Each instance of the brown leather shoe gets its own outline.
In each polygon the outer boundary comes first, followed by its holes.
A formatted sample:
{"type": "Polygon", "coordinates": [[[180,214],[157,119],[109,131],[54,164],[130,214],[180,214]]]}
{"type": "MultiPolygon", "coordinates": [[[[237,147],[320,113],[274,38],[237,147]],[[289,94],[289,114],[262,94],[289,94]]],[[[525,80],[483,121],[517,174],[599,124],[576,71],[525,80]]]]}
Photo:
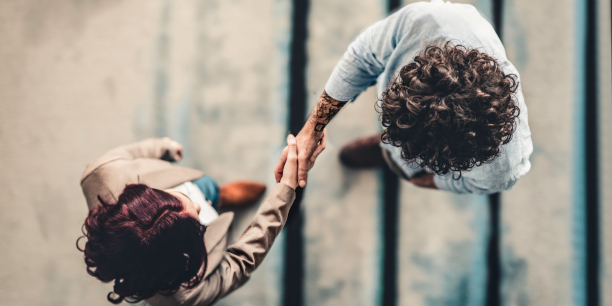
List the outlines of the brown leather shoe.
{"type": "Polygon", "coordinates": [[[343,165],[349,168],[356,169],[371,169],[381,167],[384,165],[384,161],[380,145],[381,139],[381,134],[370,136],[358,139],[346,145],[341,149],[339,157],[340,160],[343,165]]]}
{"type": "Polygon", "coordinates": [[[257,202],[263,195],[266,189],[265,185],[258,182],[248,181],[238,181],[226,184],[220,187],[220,196],[219,209],[224,210],[235,210],[248,208],[257,202]]]}

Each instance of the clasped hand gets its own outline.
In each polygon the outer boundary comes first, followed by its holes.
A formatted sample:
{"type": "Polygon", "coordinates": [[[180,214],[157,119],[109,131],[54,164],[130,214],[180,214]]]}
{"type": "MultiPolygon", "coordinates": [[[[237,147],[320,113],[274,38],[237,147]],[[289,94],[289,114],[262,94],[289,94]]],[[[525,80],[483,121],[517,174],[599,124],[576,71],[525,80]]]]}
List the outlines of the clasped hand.
{"type": "Polygon", "coordinates": [[[319,139],[314,135],[306,137],[300,133],[296,138],[291,135],[287,138],[288,146],[283,149],[280,159],[275,169],[275,177],[277,183],[282,182],[295,189],[298,185],[298,180],[300,188],[306,186],[307,172],[314,166],[316,159],[326,147],[326,131],[324,128],[319,139]],[[291,178],[287,177],[285,176],[291,176],[291,178]]]}

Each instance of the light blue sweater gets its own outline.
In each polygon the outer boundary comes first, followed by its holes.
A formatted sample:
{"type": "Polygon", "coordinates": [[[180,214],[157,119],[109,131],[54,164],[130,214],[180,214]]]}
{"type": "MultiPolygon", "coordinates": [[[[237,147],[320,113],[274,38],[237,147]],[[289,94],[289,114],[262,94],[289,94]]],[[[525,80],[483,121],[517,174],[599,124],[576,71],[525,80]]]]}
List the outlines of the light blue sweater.
{"type": "MultiPolygon", "coordinates": [[[[476,167],[468,172],[463,172],[460,178],[456,181],[457,173],[449,173],[443,176],[435,176],[434,181],[439,189],[460,193],[471,193],[488,194],[510,189],[518,180],[530,170],[531,165],[529,159],[533,149],[526,107],[523,95],[518,71],[507,59],[504,47],[490,23],[482,17],[472,5],[456,4],[439,0],[433,0],[429,2],[421,2],[408,5],[387,18],[372,25],[352,42],[333,72],[325,87],[327,94],[338,101],[352,101],[370,86],[377,84],[379,98],[392,79],[404,65],[413,62],[413,58],[429,44],[441,45],[448,41],[479,49],[495,58],[505,73],[511,73],[519,77],[519,87],[514,99],[519,103],[520,113],[516,130],[511,141],[501,148],[501,155],[491,163],[476,167]]],[[[409,177],[422,170],[413,164],[407,164],[401,157],[401,148],[383,144],[384,148],[390,151],[393,159],[409,177]]]]}

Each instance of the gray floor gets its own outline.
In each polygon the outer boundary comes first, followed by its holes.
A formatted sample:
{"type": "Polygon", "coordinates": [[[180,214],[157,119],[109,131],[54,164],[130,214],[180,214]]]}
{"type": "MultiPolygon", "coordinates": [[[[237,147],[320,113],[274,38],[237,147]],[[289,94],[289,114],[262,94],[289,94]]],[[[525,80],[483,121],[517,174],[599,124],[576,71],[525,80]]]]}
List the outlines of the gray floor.
{"type": "MultiPolygon", "coordinates": [[[[0,1],[0,218],[0,305],[109,305],[105,298],[111,288],[86,275],[82,254],[74,246],[87,210],[78,182],[87,163],[114,146],[153,136],[170,136],[185,145],[184,166],[200,168],[223,183],[237,179],[256,179],[273,186],[272,173],[286,134],[289,61],[291,0],[191,0],[181,1],[75,0],[39,1],[0,1]]],[[[508,55],[521,73],[535,145],[532,171],[511,191],[503,194],[502,229],[503,298],[507,305],[578,305],[580,290],[575,263],[575,161],[576,49],[577,41],[574,0],[505,1],[504,37],[508,55]]],[[[336,156],[340,147],[355,137],[375,133],[379,128],[374,108],[375,92],[372,88],[341,113],[329,127],[329,145],[312,171],[302,207],[305,217],[305,305],[374,305],[380,296],[381,241],[380,184],[379,173],[348,171],[339,165],[336,156]]],[[[418,189],[402,182],[400,213],[398,295],[399,305],[482,305],[486,283],[485,243],[487,238],[488,210],[484,196],[456,196],[418,189]]],[[[384,1],[310,0],[307,80],[308,100],[312,107],[333,67],[351,41],[361,30],[386,15],[384,1]]],[[[225,305],[280,305],[284,238],[280,238],[258,271],[246,286],[218,304],[225,305]]],[[[601,13],[600,53],[602,110],[610,112],[610,17],[601,13]]],[[[612,265],[610,212],[612,208],[611,188],[602,188],[602,267],[612,265]]],[[[612,183],[611,117],[604,111],[602,115],[602,186],[612,183]]],[[[602,270],[603,305],[612,305],[612,269],[602,270]]],[[[253,215],[253,210],[238,215],[233,232],[234,239],[253,215]]],[[[467,0],[488,16],[491,0],[467,0]]],[[[599,0],[602,12],[610,12],[609,1],[599,0]]]]}

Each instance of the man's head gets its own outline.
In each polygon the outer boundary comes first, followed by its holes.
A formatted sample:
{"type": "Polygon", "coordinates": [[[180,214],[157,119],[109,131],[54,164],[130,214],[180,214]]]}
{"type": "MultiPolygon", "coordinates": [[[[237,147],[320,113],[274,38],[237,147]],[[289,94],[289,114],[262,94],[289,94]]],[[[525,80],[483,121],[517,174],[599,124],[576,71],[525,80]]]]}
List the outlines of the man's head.
{"type": "Polygon", "coordinates": [[[158,293],[172,294],[182,286],[192,288],[202,280],[206,262],[206,251],[203,238],[205,228],[199,221],[197,216],[199,207],[183,194],[174,190],[162,191],[140,184],[126,186],[115,205],[105,203],[90,212],[84,224],[84,233],[87,241],[83,250],[88,273],[104,282],[114,281],[114,292],[109,293],[108,300],[114,303],[118,303],[125,299],[133,302],[148,298],[158,293]]]}
{"type": "Polygon", "coordinates": [[[516,119],[520,109],[512,97],[518,86],[514,75],[504,73],[494,58],[477,50],[447,43],[443,47],[429,46],[419,55],[414,58],[414,62],[402,67],[397,77],[382,94],[381,105],[382,124],[386,129],[382,136],[382,141],[402,148],[402,158],[409,162],[415,161],[420,167],[430,169],[437,174],[443,175],[451,171],[457,172],[466,171],[491,161],[500,154],[500,146],[509,142],[514,132],[516,119]]]}

